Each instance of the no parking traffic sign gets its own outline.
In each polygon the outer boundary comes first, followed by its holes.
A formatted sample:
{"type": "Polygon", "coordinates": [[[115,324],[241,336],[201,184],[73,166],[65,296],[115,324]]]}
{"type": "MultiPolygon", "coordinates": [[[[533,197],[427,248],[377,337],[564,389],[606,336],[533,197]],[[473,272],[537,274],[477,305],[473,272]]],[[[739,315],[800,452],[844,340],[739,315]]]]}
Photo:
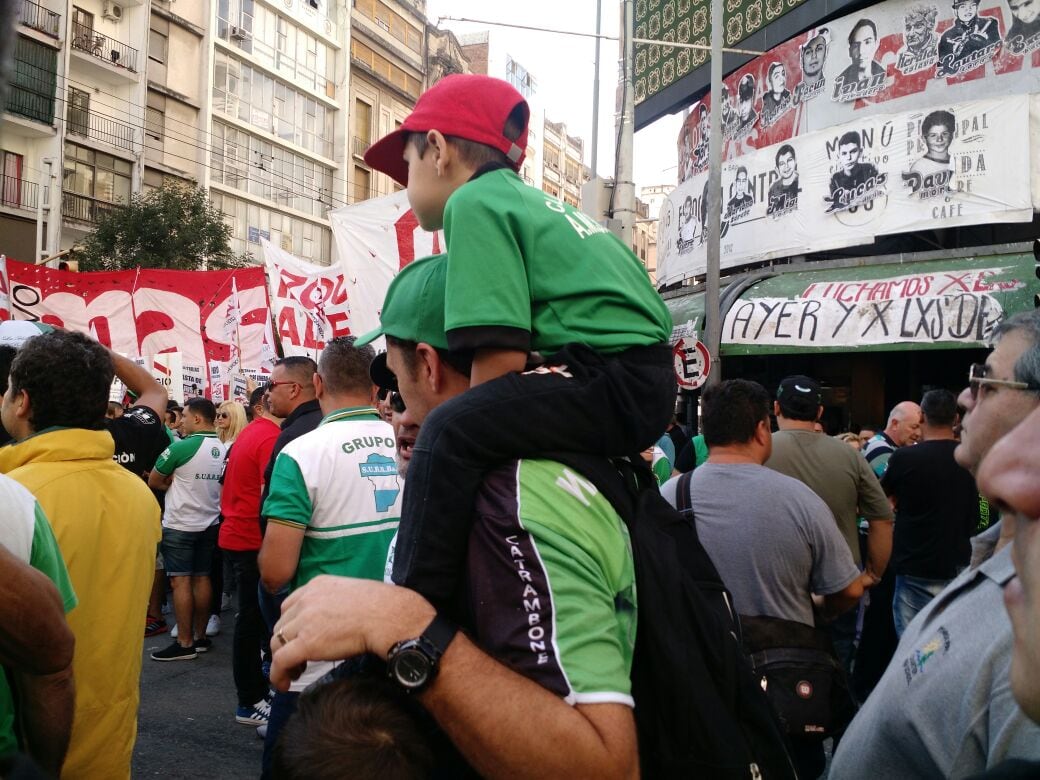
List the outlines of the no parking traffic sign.
{"type": "Polygon", "coordinates": [[[702,342],[685,339],[680,339],[676,344],[673,351],[674,366],[677,382],[680,388],[690,390],[698,389],[706,382],[711,366],[710,356],[707,348],[702,342]]]}

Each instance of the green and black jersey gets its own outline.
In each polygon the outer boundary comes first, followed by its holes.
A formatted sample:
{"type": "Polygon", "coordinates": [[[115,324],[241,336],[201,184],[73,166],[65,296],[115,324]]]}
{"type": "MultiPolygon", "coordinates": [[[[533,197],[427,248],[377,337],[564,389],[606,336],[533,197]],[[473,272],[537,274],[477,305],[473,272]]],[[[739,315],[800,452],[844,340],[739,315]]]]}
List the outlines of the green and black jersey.
{"type": "Polygon", "coordinates": [[[550,355],[570,343],[581,343],[600,353],[610,353],[667,342],[671,331],[670,316],[637,257],[612,234],[583,213],[540,190],[527,185],[511,169],[501,168],[478,174],[452,194],[445,207],[444,224],[448,258],[444,321],[450,350],[489,348],[534,350],[550,355]]]}
{"type": "Polygon", "coordinates": [[[609,503],[592,484],[562,464],[541,460],[520,460],[498,468],[486,477],[476,503],[477,515],[468,546],[468,594],[475,618],[474,636],[485,652],[573,704],[613,702],[633,706],[630,679],[636,627],[636,593],[633,561],[627,528],[609,503]]]}

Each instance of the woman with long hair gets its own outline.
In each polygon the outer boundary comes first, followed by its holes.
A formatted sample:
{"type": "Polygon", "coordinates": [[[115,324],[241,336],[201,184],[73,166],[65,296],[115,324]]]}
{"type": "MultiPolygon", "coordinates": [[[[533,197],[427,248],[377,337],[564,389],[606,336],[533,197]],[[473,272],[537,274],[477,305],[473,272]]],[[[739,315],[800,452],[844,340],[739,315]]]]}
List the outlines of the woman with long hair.
{"type": "Polygon", "coordinates": [[[230,446],[247,424],[246,414],[243,405],[235,401],[225,401],[219,405],[216,420],[216,428],[219,440],[230,446]]]}

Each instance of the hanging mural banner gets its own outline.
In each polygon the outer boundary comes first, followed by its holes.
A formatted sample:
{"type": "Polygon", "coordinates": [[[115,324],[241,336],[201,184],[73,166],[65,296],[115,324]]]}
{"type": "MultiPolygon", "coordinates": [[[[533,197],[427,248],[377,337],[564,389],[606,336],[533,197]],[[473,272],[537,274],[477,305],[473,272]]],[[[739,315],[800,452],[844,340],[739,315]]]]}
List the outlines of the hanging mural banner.
{"type": "MultiPolygon", "coordinates": [[[[1013,95],[994,100],[980,100],[894,114],[876,114],[729,159],[722,165],[723,217],[720,246],[722,268],[779,257],[871,243],[876,236],[983,223],[1029,222],[1033,214],[1030,179],[1021,172],[1029,150],[1029,96],[1013,95]]],[[[662,207],[658,246],[658,284],[669,284],[706,271],[706,221],[707,172],[689,178],[672,192],[662,207]]]]}
{"type": "Polygon", "coordinates": [[[38,321],[87,333],[93,328],[100,342],[128,356],[155,355],[178,350],[185,364],[202,366],[211,360],[230,360],[232,345],[223,328],[234,278],[242,314],[238,335],[244,365],[260,365],[264,331],[269,317],[267,290],[263,269],[257,267],[223,271],[176,271],[143,269],[113,272],[70,272],[8,261],[12,319],[38,321]]]}
{"type": "Polygon", "coordinates": [[[742,354],[741,347],[759,351],[815,348],[826,349],[905,344],[923,346],[983,346],[1007,312],[1014,311],[1030,279],[1022,276],[1023,265],[1005,259],[1006,265],[999,265],[1001,257],[988,257],[979,268],[974,261],[938,261],[915,264],[914,273],[901,273],[907,266],[868,267],[855,269],[837,269],[801,277],[796,273],[767,279],[751,287],[728,311],[721,336],[729,354],[742,354]]]}
{"type": "Polygon", "coordinates": [[[348,291],[349,283],[346,275],[340,266],[325,267],[307,263],[277,247],[265,239],[260,240],[268,279],[274,324],[285,356],[302,355],[314,357],[323,349],[326,340],[353,333],[351,322],[351,303],[348,291]]]}
{"type": "MultiPolygon", "coordinates": [[[[889,0],[817,27],[766,52],[729,75],[724,81],[722,97],[723,159],[731,159],[819,130],[883,113],[887,114],[982,99],[996,95],[1016,95],[1040,92],[1040,19],[1034,3],[1015,0],[986,0],[953,4],[936,0],[889,0]]],[[[708,97],[694,105],[678,137],[680,183],[706,169],[711,102],[708,97]]]]}
{"type": "Polygon", "coordinates": [[[7,260],[5,255],[0,254],[0,321],[10,319],[10,289],[7,268],[7,260]]]}
{"type": "Polygon", "coordinates": [[[406,192],[402,190],[391,195],[328,211],[332,226],[339,266],[347,276],[352,319],[352,333],[361,334],[378,327],[379,315],[389,283],[401,268],[416,259],[444,251],[445,244],[442,231],[431,233],[422,229],[408,204],[406,192]]]}

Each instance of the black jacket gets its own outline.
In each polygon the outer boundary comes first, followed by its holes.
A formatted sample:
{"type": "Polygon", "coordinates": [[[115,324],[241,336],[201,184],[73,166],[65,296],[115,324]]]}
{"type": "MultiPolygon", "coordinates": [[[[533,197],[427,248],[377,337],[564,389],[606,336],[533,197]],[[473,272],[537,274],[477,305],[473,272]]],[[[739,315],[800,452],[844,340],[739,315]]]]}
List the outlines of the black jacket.
{"type": "MultiPolygon", "coordinates": [[[[318,400],[314,399],[303,403],[294,410],[281,424],[281,431],[272,450],[270,459],[264,471],[264,485],[261,500],[261,509],[268,496],[269,487],[275,461],[278,455],[287,444],[297,438],[316,429],[323,417],[318,400]]],[[[266,530],[266,517],[261,516],[261,524],[262,532],[266,530]]]]}

